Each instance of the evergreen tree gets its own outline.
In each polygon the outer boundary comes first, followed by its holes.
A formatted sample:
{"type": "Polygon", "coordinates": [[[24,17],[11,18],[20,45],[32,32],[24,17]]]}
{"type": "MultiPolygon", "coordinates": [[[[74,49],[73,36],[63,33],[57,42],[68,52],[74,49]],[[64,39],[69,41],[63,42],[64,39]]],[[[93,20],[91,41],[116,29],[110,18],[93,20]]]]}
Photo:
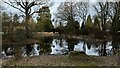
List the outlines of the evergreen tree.
{"type": "Polygon", "coordinates": [[[92,33],[92,27],[93,25],[92,20],[90,15],[88,15],[87,20],[87,22],[85,24],[85,30],[86,34],[88,34],[92,33]]]}
{"type": "Polygon", "coordinates": [[[92,22],[91,16],[89,15],[88,14],[87,21],[85,24],[85,27],[88,28],[92,28],[93,23],[92,22]]]}
{"type": "Polygon", "coordinates": [[[47,32],[52,31],[53,27],[51,20],[51,16],[50,12],[49,7],[45,6],[40,9],[41,10],[39,14],[40,17],[37,18],[37,22],[38,20],[37,24],[37,28],[38,30],[37,31],[47,32]]]}
{"type": "Polygon", "coordinates": [[[100,30],[100,20],[99,22],[98,17],[95,17],[93,27],[93,29],[100,30]]]}
{"type": "Polygon", "coordinates": [[[70,15],[68,18],[68,22],[65,30],[68,31],[65,33],[73,34],[75,29],[75,25],[74,27],[75,24],[73,19],[70,15]]]}
{"type": "Polygon", "coordinates": [[[85,26],[84,22],[82,22],[81,27],[79,31],[81,32],[79,33],[84,35],[85,33],[85,26]]]}

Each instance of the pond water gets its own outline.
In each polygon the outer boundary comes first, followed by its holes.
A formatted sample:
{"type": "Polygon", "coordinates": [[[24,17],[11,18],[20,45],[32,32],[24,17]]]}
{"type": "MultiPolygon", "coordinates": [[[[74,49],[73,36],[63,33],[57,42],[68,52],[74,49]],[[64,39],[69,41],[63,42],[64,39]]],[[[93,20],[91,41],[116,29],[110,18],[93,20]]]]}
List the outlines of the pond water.
{"type": "Polygon", "coordinates": [[[16,52],[14,51],[19,51],[18,54],[19,52],[22,57],[31,56],[38,56],[43,54],[52,55],[66,55],[70,53],[70,51],[76,51],[84,53],[87,55],[98,56],[109,56],[115,54],[115,52],[118,48],[119,49],[118,45],[114,46],[112,41],[108,41],[101,43],[94,43],[90,44],[82,40],[79,40],[75,41],[77,40],[72,41],[74,40],[69,40],[64,38],[60,39],[54,38],[56,39],[51,39],[51,42],[44,42],[45,45],[44,46],[40,44],[37,43],[29,45],[21,46],[20,46],[16,48],[15,46],[11,46],[3,47],[2,50],[1,55],[2,55],[1,57],[3,58],[16,56],[15,55],[16,52]]]}

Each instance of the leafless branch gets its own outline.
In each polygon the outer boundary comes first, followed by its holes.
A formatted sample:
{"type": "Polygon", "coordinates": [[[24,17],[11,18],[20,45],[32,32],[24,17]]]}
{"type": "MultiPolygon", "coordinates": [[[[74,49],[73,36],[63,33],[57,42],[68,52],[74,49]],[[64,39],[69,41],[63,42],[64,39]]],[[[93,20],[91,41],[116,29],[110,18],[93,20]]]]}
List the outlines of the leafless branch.
{"type": "Polygon", "coordinates": [[[3,2],[5,3],[16,9],[17,9],[24,13],[24,11],[17,7],[7,2],[3,2]]]}

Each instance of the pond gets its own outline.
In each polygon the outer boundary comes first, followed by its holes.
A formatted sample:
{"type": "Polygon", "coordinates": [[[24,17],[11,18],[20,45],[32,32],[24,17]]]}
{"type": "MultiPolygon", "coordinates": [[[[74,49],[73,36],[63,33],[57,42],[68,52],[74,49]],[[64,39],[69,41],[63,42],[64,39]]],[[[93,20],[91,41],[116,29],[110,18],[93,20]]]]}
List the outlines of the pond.
{"type": "Polygon", "coordinates": [[[86,55],[93,56],[110,56],[115,54],[116,53],[115,51],[119,49],[119,45],[113,45],[113,42],[112,41],[108,41],[101,43],[102,42],[98,43],[88,43],[82,40],[72,40],[64,38],[58,39],[60,38],[53,38],[47,41],[44,41],[43,44],[37,43],[36,43],[29,45],[23,45],[18,47],[16,46],[11,45],[11,46],[2,47],[1,58],[3,58],[14,57],[16,53],[18,54],[19,52],[20,56],[24,57],[31,56],[37,56],[45,54],[46,55],[66,55],[70,53],[72,51],[77,51],[81,53],[85,53],[86,55]]]}

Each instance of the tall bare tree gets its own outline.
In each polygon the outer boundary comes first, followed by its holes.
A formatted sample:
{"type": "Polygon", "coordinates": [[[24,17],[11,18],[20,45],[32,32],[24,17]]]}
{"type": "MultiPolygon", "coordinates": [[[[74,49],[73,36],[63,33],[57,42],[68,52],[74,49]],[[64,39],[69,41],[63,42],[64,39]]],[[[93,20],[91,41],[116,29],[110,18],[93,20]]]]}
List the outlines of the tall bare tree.
{"type": "Polygon", "coordinates": [[[68,22],[67,25],[67,29],[70,29],[65,31],[70,31],[71,33],[71,30],[74,34],[76,30],[76,27],[78,27],[77,30],[79,29],[79,22],[76,22],[82,20],[83,20],[83,24],[84,23],[86,19],[88,9],[87,11],[88,7],[88,4],[89,6],[88,2],[63,2],[63,4],[62,2],[58,8],[58,12],[57,17],[60,18],[60,19],[68,22]]]}
{"type": "MultiPolygon", "coordinates": [[[[112,22],[112,27],[111,25],[112,33],[112,41],[113,49],[119,49],[118,45],[119,47],[120,37],[120,32],[119,34],[120,28],[120,1],[116,2],[110,2],[109,6],[110,4],[109,9],[109,16],[112,22]]],[[[115,50],[114,53],[116,53],[115,50]]]]}
{"type": "Polygon", "coordinates": [[[70,29],[66,31],[72,31],[72,29],[75,34],[74,30],[77,30],[73,28],[76,28],[77,24],[79,27],[79,22],[76,21],[80,20],[78,21],[83,20],[85,22],[86,17],[87,13],[88,6],[88,2],[65,2],[61,3],[61,4],[58,8],[58,12],[57,17],[61,19],[62,20],[64,20],[68,22],[67,25],[68,28],[66,29],[70,29]]]}
{"type": "Polygon", "coordinates": [[[112,21],[112,32],[116,32],[115,33],[120,30],[120,1],[118,2],[110,2],[109,7],[109,16],[112,21]]]}
{"type": "MultiPolygon", "coordinates": [[[[38,13],[39,11],[40,10],[35,11],[31,9],[35,6],[39,6],[47,3],[49,1],[47,0],[38,0],[40,1],[34,0],[7,0],[9,1],[3,0],[4,2],[5,3],[14,8],[17,9],[22,12],[24,17],[25,17],[25,23],[26,33],[30,32],[29,31],[29,28],[28,21],[32,16],[34,13],[38,13]]],[[[27,36],[28,38],[28,35],[27,36]]]]}
{"type": "Polygon", "coordinates": [[[76,18],[81,19],[82,19],[84,23],[85,23],[88,11],[89,3],[90,2],[79,2],[75,3],[75,4],[74,8],[75,6],[75,11],[74,9],[76,16],[75,14],[76,18]]]}
{"type": "Polygon", "coordinates": [[[74,17],[73,7],[74,5],[73,4],[75,3],[69,2],[62,2],[58,8],[58,14],[55,15],[62,20],[68,21],[69,16],[72,20],[74,17]]]}
{"type": "Polygon", "coordinates": [[[72,17],[75,21],[75,19],[79,20],[82,19],[84,23],[85,21],[87,16],[88,10],[89,2],[64,2],[66,3],[61,3],[61,4],[58,8],[58,12],[57,17],[61,18],[62,20],[66,20],[69,18],[67,17],[72,17]]]}
{"type": "Polygon", "coordinates": [[[106,31],[106,24],[108,17],[109,6],[109,2],[97,2],[97,5],[93,5],[94,8],[99,17],[100,17],[102,29],[104,31],[106,31]]]}

